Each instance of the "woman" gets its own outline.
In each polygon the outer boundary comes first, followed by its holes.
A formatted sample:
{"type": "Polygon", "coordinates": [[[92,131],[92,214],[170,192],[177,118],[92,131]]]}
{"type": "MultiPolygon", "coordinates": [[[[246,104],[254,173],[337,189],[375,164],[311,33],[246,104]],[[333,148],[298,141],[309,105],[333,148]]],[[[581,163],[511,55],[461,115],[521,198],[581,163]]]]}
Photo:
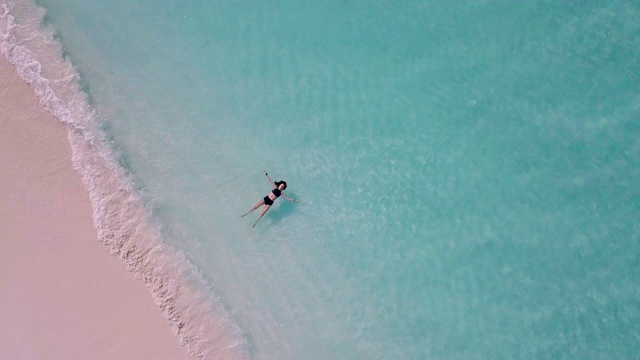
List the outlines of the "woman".
{"type": "Polygon", "coordinates": [[[284,192],[287,186],[285,181],[273,182],[266,171],[265,174],[272,185],[273,189],[269,194],[262,199],[250,210],[246,213],[241,216],[244,217],[258,208],[263,205],[265,205],[264,209],[259,217],[252,226],[254,227],[270,208],[276,199],[282,195],[286,199],[294,202],[298,202],[298,199],[293,199],[287,196],[284,192]]]}

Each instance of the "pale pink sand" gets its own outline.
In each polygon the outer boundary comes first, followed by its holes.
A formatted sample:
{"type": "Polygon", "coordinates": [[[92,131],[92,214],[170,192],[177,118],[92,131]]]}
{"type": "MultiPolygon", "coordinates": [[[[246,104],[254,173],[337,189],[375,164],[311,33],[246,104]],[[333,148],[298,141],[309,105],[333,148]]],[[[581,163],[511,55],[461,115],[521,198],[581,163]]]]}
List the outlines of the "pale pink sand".
{"type": "Polygon", "coordinates": [[[116,257],[109,255],[109,249],[97,241],[88,194],[83,187],[80,176],[72,168],[70,147],[65,126],[42,107],[30,86],[24,83],[4,57],[0,56],[0,359],[190,359],[187,350],[181,346],[142,282],[134,277],[116,257]]]}

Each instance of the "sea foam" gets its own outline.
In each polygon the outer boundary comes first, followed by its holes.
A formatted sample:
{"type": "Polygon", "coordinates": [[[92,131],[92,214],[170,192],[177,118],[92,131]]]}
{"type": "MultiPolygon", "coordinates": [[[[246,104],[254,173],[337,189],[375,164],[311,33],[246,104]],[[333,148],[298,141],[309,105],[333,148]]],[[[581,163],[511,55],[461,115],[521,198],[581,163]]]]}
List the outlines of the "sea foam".
{"type": "Polygon", "coordinates": [[[158,222],[153,218],[151,205],[146,204],[126,170],[119,162],[120,156],[113,144],[109,142],[100,122],[100,116],[94,111],[80,85],[80,76],[72,64],[64,55],[64,49],[54,35],[54,31],[43,23],[45,10],[29,2],[17,1],[0,1],[0,51],[15,67],[20,77],[32,87],[42,103],[52,114],[66,125],[73,154],[73,167],[80,173],[91,200],[94,224],[100,241],[109,247],[112,254],[117,255],[136,276],[142,279],[176,335],[193,356],[204,359],[240,359],[248,357],[247,343],[241,331],[231,320],[220,302],[186,256],[172,247],[162,238],[158,222]]]}

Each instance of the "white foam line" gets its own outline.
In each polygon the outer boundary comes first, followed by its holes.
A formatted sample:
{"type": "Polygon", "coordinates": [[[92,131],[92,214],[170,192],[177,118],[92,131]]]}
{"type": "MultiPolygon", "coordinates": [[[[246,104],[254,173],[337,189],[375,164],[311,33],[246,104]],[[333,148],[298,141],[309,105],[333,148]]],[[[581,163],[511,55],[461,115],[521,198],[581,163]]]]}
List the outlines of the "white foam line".
{"type": "Polygon", "coordinates": [[[123,260],[129,269],[144,281],[160,309],[183,345],[187,347],[193,356],[203,359],[242,359],[248,357],[246,340],[239,329],[230,319],[218,299],[211,295],[211,289],[204,285],[195,268],[183,254],[170,247],[162,240],[157,222],[152,218],[150,209],[144,206],[140,195],[134,188],[124,168],[117,163],[118,154],[109,144],[98,122],[98,118],[78,84],[79,75],[71,63],[63,58],[60,44],[53,36],[53,31],[42,27],[44,10],[27,1],[0,0],[0,51],[15,66],[20,77],[31,85],[43,105],[57,118],[67,126],[73,153],[73,166],[81,175],[92,202],[94,223],[100,241],[109,246],[111,253],[123,260]]]}

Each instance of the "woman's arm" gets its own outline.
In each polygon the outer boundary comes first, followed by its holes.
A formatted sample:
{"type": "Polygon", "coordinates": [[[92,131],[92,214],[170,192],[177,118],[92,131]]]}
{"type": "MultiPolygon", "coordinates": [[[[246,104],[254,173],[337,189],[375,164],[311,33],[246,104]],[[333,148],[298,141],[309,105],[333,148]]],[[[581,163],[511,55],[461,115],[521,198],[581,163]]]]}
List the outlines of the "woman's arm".
{"type": "Polygon", "coordinates": [[[297,202],[299,201],[296,199],[291,198],[287,196],[283,191],[281,195],[286,199],[290,201],[297,202]]]}
{"type": "Polygon", "coordinates": [[[272,185],[273,188],[276,188],[276,185],[275,184],[269,176],[267,172],[265,170],[264,173],[265,171],[265,176],[267,177],[269,181],[272,185]]]}

